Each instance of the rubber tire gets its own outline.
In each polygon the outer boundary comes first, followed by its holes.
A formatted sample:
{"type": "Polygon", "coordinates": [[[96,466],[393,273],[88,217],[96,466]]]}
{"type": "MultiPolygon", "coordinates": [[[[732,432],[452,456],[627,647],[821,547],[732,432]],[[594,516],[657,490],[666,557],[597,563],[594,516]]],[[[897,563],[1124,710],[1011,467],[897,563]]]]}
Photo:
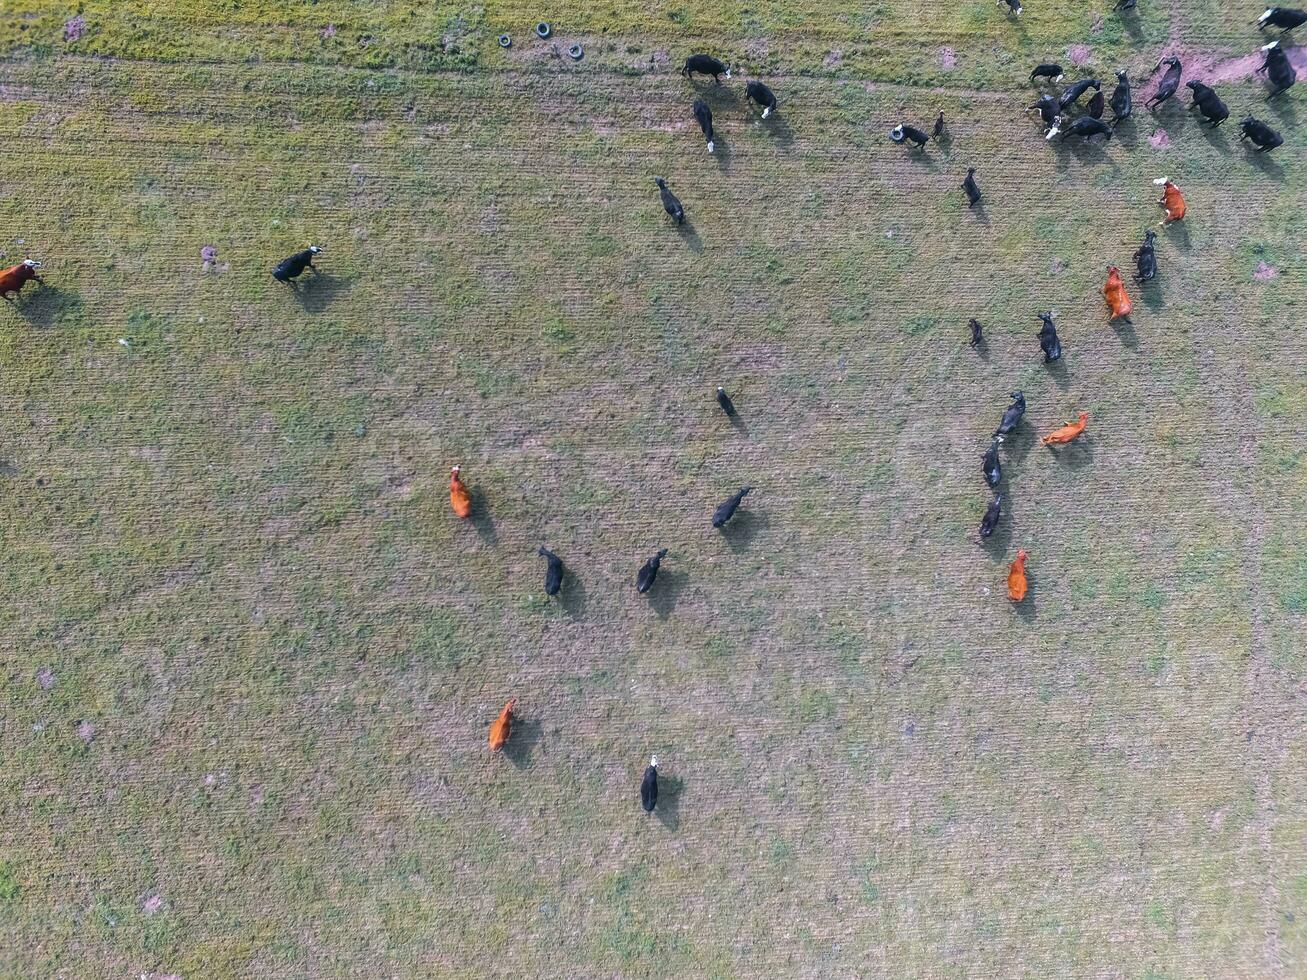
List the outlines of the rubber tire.
{"type": "Polygon", "coordinates": [[[541,39],[548,39],[552,33],[552,27],[546,22],[541,22],[536,25],[535,30],[536,35],[541,39]]]}
{"type": "Polygon", "coordinates": [[[573,44],[568,50],[568,55],[575,61],[580,61],[584,54],[583,47],[579,44],[573,44]]]}
{"type": "Polygon", "coordinates": [[[507,34],[501,34],[498,39],[499,46],[504,49],[509,49],[512,45],[512,38],[507,34]]]}

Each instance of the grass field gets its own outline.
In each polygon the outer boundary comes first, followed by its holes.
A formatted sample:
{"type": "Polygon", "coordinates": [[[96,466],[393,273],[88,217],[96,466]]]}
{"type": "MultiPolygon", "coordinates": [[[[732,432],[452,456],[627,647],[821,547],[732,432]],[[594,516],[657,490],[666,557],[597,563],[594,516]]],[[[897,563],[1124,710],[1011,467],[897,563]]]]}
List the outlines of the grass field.
{"type": "Polygon", "coordinates": [[[1307,977],[1307,305],[1301,91],[1263,109],[1261,85],[1231,66],[1257,48],[1256,8],[1145,0],[1129,22],[1097,3],[1007,19],[986,0],[935,15],[926,3],[589,4],[582,10],[381,3],[85,3],[78,9],[12,0],[0,16],[0,250],[43,259],[48,283],[0,310],[0,931],[0,977],[77,977],[1274,977],[1307,977]],[[1253,110],[1286,134],[1269,158],[1246,155],[1233,122],[1209,135],[1176,103],[1124,125],[1103,149],[1048,145],[1026,117],[1028,68],[1082,43],[1083,72],[1145,75],[1165,49],[1222,76],[1233,120],[1253,110]],[[1097,287],[1159,218],[1152,179],[1168,173],[1185,189],[1190,217],[1159,236],[1160,279],[1139,290],[1133,328],[1109,328],[1097,287]],[[1004,458],[1010,516],[983,548],[974,533],[987,500],[979,458],[1014,388],[1031,406],[1004,458]],[[743,103],[743,83],[690,85],[675,67],[700,47],[767,75],[783,105],[765,124],[743,103]],[[916,157],[884,138],[901,116],[926,125],[942,107],[953,138],[916,157]],[[273,262],[314,241],[322,273],[296,295],[267,276],[273,262]],[[1092,414],[1087,440],[1056,455],[1036,438],[1082,408],[1092,414]],[[1003,596],[1005,566],[1019,546],[1031,551],[1032,596],[1015,608],[1003,596]],[[1055,371],[1041,364],[1034,313],[1055,309],[1067,356],[1055,371]],[[502,756],[486,752],[486,727],[511,695],[522,719],[502,756]],[[472,522],[449,514],[447,472],[457,461],[478,498],[472,522]],[[709,158],[688,110],[697,89],[717,112],[718,154],[709,158]],[[650,754],[661,756],[662,800],[651,818],[638,808],[638,781],[650,754]],[[708,527],[714,505],[746,482],[757,488],[725,535],[708,527]],[[542,596],[544,542],[573,570],[560,603],[542,596]],[[541,16],[588,54],[575,65],[529,35],[541,16]],[[662,214],[652,177],[666,176],[690,218],[679,233],[662,214]],[[670,550],[653,593],[635,595],[635,570],[659,546],[670,550]],[[717,383],[733,392],[743,425],[730,426],[711,399],[717,383]],[[957,186],[973,165],[987,200],[967,211],[957,186]],[[986,323],[986,355],[965,347],[968,317],[986,323]]]}

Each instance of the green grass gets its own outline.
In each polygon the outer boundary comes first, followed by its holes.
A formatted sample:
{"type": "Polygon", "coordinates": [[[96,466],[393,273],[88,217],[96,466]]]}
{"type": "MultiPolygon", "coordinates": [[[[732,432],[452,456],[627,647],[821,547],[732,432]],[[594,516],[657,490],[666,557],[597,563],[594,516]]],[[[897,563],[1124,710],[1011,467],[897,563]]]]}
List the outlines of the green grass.
{"type": "MultiPolygon", "coordinates": [[[[1307,441],[1302,432],[1302,157],[1288,140],[1268,170],[1167,112],[1172,149],[1152,150],[1147,116],[1098,153],[1051,149],[1019,116],[1028,65],[1091,36],[1091,70],[1150,65],[1165,37],[1243,53],[1257,41],[1236,9],[1148,3],[1134,32],[1098,9],[1031,4],[1019,30],[986,2],[941,11],[893,0],[868,7],[599,3],[555,17],[560,40],[586,40],[580,65],[540,57],[527,5],[305,3],[85,4],[86,35],[64,42],[69,9],[19,0],[0,22],[1,250],[44,259],[49,286],[0,311],[0,652],[1,974],[20,976],[1210,976],[1257,975],[1307,958],[1302,628],[1307,624],[1307,441]],[[708,86],[725,150],[709,159],[692,131],[676,62],[693,45],[773,73],[783,109],[770,130],[708,86]],[[1124,264],[1156,214],[1151,178],[1167,171],[1185,187],[1192,217],[1160,240],[1161,279],[1136,298],[1133,333],[1108,328],[1097,289],[1107,262],[1124,264]],[[1011,389],[1027,393],[1029,430],[1004,448],[1009,518],[987,548],[973,541],[986,498],[978,461],[1011,389]],[[952,143],[914,159],[882,135],[903,114],[925,121],[940,107],[951,119],[952,143]],[[272,262],[310,240],[325,245],[321,279],[293,295],[266,275],[272,262]],[[1065,375],[1039,364],[1033,313],[1055,308],[1067,350],[1065,375]],[[1004,566],[1018,546],[1031,549],[1032,600],[1016,611],[1001,596],[1004,566]],[[1034,439],[1083,408],[1092,415],[1087,445],[1056,455],[1034,439]],[[480,498],[480,519],[459,524],[448,510],[448,467],[458,461],[480,498]],[[488,758],[485,728],[510,695],[523,720],[506,754],[488,758]],[[542,597],[540,543],[559,551],[574,574],[561,603],[542,597]],[[714,505],[746,482],[757,487],[729,535],[707,526],[714,505]],[[671,229],[652,190],[661,174],[685,201],[694,234],[671,229]],[[637,808],[640,771],[659,754],[665,797],[652,818],[637,808]],[[660,545],[671,550],[655,593],[635,596],[634,571],[660,545]],[[957,183],[972,164],[987,195],[984,218],[962,207],[957,183]],[[727,426],[710,396],[730,387],[745,425],[727,426]],[[986,324],[987,358],[964,347],[969,316],[986,324]]],[[[1232,112],[1255,104],[1253,87],[1229,85],[1232,112]]]]}

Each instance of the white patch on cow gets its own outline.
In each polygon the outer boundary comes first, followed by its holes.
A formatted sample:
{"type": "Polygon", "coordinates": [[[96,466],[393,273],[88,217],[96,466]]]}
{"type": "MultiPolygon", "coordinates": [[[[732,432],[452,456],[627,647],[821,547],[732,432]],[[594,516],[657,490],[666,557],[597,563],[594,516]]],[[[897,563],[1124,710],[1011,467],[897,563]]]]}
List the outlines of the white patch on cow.
{"type": "Polygon", "coordinates": [[[1266,45],[1262,46],[1260,50],[1265,51],[1269,51],[1278,47],[1280,42],[1277,40],[1266,45]]]}
{"type": "Polygon", "coordinates": [[[710,154],[715,153],[715,146],[714,142],[710,140],[707,144],[707,149],[710,154]]]}
{"type": "Polygon", "coordinates": [[[728,79],[732,78],[731,74],[731,70],[728,68],[725,72],[725,77],[728,79]]]}
{"type": "Polygon", "coordinates": [[[767,118],[771,111],[771,107],[766,107],[763,111],[762,116],[763,120],[767,118]]]}
{"type": "Polygon", "coordinates": [[[651,758],[650,765],[656,769],[658,765],[658,758],[655,754],[651,758]]]}
{"type": "Polygon", "coordinates": [[[1156,185],[1164,185],[1170,182],[1169,177],[1163,177],[1154,179],[1153,183],[1156,185]]]}

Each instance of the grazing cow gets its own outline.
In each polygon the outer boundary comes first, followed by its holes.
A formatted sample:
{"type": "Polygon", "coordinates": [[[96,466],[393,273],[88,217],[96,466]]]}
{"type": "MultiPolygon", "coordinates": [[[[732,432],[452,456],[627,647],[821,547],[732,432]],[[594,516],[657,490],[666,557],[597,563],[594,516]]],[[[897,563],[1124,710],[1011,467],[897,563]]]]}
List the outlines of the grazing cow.
{"type": "Polygon", "coordinates": [[[41,268],[41,263],[34,260],[28,259],[16,265],[0,271],[0,296],[7,301],[11,301],[11,293],[15,296],[20,295],[22,287],[29,281],[35,281],[44,285],[44,281],[36,271],[41,268]]]}
{"type": "Polygon", "coordinates": [[[1283,138],[1279,132],[1253,117],[1249,116],[1240,123],[1241,135],[1241,141],[1250,140],[1259,147],[1258,152],[1268,152],[1283,144],[1283,138]]]}
{"type": "Polygon", "coordinates": [[[975,168],[969,168],[966,176],[961,186],[967,196],[969,203],[969,207],[973,207],[980,202],[982,195],[974,179],[975,168]]]}
{"type": "Polygon", "coordinates": [[[680,201],[668,188],[665,180],[659,177],[654,180],[660,191],[660,197],[664,208],[667,214],[672,217],[678,226],[683,224],[685,219],[684,210],[680,201]]]}
{"type": "Polygon", "coordinates": [[[982,472],[988,486],[992,488],[997,487],[1001,481],[1002,474],[999,447],[1005,440],[999,434],[992,437],[991,445],[982,458],[982,472]]]}
{"type": "Polygon", "coordinates": [[[1026,402],[1023,392],[1017,391],[1010,394],[1012,402],[1005,410],[999,425],[994,435],[1007,435],[1014,431],[1021,421],[1026,409],[1026,402]]]}
{"type": "Polygon", "coordinates": [[[756,80],[750,80],[746,86],[746,97],[759,105],[763,108],[762,117],[764,120],[777,109],[778,101],[771,89],[765,84],[756,80]]]}
{"type": "Polygon", "coordinates": [[[1009,9],[1004,13],[1010,13],[1019,16],[1023,10],[1021,0],[997,0],[997,6],[1002,7],[1006,6],[1009,9]]]}
{"type": "Polygon", "coordinates": [[[451,468],[450,489],[450,499],[452,509],[457,517],[465,519],[471,515],[472,509],[471,495],[468,489],[461,479],[460,475],[461,467],[456,465],[451,468]]]}
{"type": "Polygon", "coordinates": [[[1103,93],[1099,90],[1091,99],[1087,107],[1087,114],[1092,118],[1097,119],[1101,119],[1104,113],[1105,101],[1103,93]]]}
{"type": "Polygon", "coordinates": [[[685,77],[689,78],[695,73],[713,76],[717,84],[721,84],[721,76],[731,78],[731,72],[728,66],[718,59],[708,55],[699,54],[690,56],[685,60],[681,73],[685,77]]]}
{"type": "Polygon", "coordinates": [[[641,786],[641,803],[643,810],[647,813],[653,812],[656,806],[658,794],[658,785],[657,772],[658,760],[656,755],[651,758],[650,762],[643,775],[641,786]]]}
{"type": "Polygon", "coordinates": [[[312,257],[323,250],[314,244],[309,247],[286,258],[275,266],[271,274],[275,280],[295,286],[294,280],[307,270],[312,270],[316,275],[318,271],[312,264],[312,257]]]}
{"type": "Polygon", "coordinates": [[[516,698],[510,698],[496,719],[492,724],[489,731],[489,748],[493,753],[501,750],[510,736],[514,716],[513,712],[516,702],[516,698]]]}
{"type": "Polygon", "coordinates": [[[560,558],[551,551],[542,546],[538,550],[539,556],[546,558],[547,564],[545,579],[545,593],[550,596],[556,595],[560,590],[564,573],[564,567],[560,558]]]}
{"type": "Polygon", "coordinates": [[[1178,88],[1182,72],[1182,66],[1178,58],[1173,57],[1161,60],[1158,65],[1159,69],[1164,63],[1168,66],[1154,95],[1145,102],[1147,108],[1154,110],[1173,96],[1178,88]]]}
{"type": "Polygon", "coordinates": [[[939,110],[938,114],[932,130],[932,136],[937,142],[945,132],[945,119],[943,110],[939,110]]]}
{"type": "Polygon", "coordinates": [[[1198,109],[1214,128],[1229,117],[1229,109],[1212,88],[1198,81],[1191,81],[1185,84],[1192,90],[1193,100],[1190,106],[1190,111],[1198,109]]]}
{"type": "Polygon", "coordinates": [[[1046,79],[1053,83],[1061,81],[1064,76],[1062,67],[1058,64],[1050,63],[1040,63],[1030,73],[1029,80],[1033,82],[1037,79],[1046,79]]]}
{"type": "Polygon", "coordinates": [[[1085,116],[1074,119],[1068,123],[1064,117],[1059,115],[1046,135],[1046,140],[1051,140],[1060,133],[1063,141],[1072,136],[1076,136],[1088,139],[1102,134],[1106,139],[1111,139],[1112,131],[1110,126],[1100,120],[1085,116]]]}
{"type": "Polygon", "coordinates": [[[1001,516],[1001,506],[1003,495],[998,492],[988,506],[980,524],[979,533],[982,538],[987,538],[992,535],[1001,516]]]}
{"type": "Polygon", "coordinates": [[[1028,582],[1025,570],[1025,565],[1029,554],[1023,549],[1019,549],[1016,558],[1010,565],[1007,581],[1008,597],[1012,602],[1019,602],[1023,600],[1028,591],[1028,582]]]}
{"type": "Polygon", "coordinates": [[[733,516],[745,497],[754,488],[746,486],[719,505],[715,510],[712,520],[712,527],[717,528],[723,527],[733,516]]]}
{"type": "Polygon", "coordinates": [[[1108,267],[1108,278],[1102,289],[1103,295],[1110,312],[1109,321],[1123,319],[1126,324],[1131,323],[1130,316],[1132,305],[1117,267],[1112,265],[1108,267]]]}
{"type": "Polygon", "coordinates": [[[1157,264],[1154,244],[1156,237],[1156,233],[1150,229],[1145,231],[1145,239],[1142,245],[1134,252],[1132,257],[1135,261],[1137,266],[1136,280],[1142,282],[1152,280],[1157,275],[1157,264]]]}
{"type": "Polygon", "coordinates": [[[1280,28],[1283,34],[1307,22],[1307,11],[1293,8],[1270,7],[1257,20],[1257,26],[1264,31],[1267,27],[1280,28]]]}
{"type": "Polygon", "coordinates": [[[1036,104],[1028,107],[1027,111],[1037,110],[1046,131],[1056,123],[1059,113],[1057,98],[1050,95],[1043,95],[1036,104]]]}
{"type": "Polygon", "coordinates": [[[972,318],[968,321],[971,337],[969,346],[976,347],[984,342],[982,325],[977,319],[972,318]]]}
{"type": "Polygon", "coordinates": [[[715,147],[713,135],[713,121],[711,109],[702,99],[698,99],[693,103],[692,110],[694,116],[698,122],[706,140],[707,149],[710,154],[715,151],[715,147]]]}
{"type": "Polygon", "coordinates": [[[1273,98],[1286,91],[1296,82],[1296,72],[1282,48],[1280,43],[1277,39],[1261,49],[1266,53],[1264,64],[1257,71],[1266,73],[1273,87],[1267,98],[1273,98]]]}
{"type": "Polygon", "coordinates": [[[642,594],[648,592],[655,583],[662,559],[667,555],[668,550],[664,548],[648,560],[640,569],[637,576],[637,592],[642,594]]]}
{"type": "Polygon", "coordinates": [[[1081,411],[1078,416],[1078,421],[1067,423],[1041,439],[1041,443],[1046,446],[1064,445],[1073,441],[1083,433],[1089,417],[1088,413],[1081,411]]]}
{"type": "Polygon", "coordinates": [[[1064,111],[1074,105],[1086,91],[1092,88],[1097,91],[1101,91],[1101,80],[1091,78],[1079,81],[1065,89],[1059,100],[1059,109],[1064,111]]]}
{"type": "Polygon", "coordinates": [[[1044,363],[1050,363],[1062,359],[1062,347],[1050,312],[1045,312],[1038,315],[1043,325],[1037,335],[1044,355],[1044,363]]]}
{"type": "Polygon", "coordinates": [[[737,411],[731,399],[723,387],[719,386],[716,390],[716,399],[718,403],[727,416],[733,418],[737,417],[737,411]]]}
{"type": "Polygon", "coordinates": [[[1177,186],[1170,181],[1168,176],[1154,180],[1155,184],[1163,186],[1163,196],[1158,202],[1164,212],[1164,218],[1160,225],[1182,220],[1186,213],[1186,205],[1183,195],[1177,186]]]}
{"type": "Polygon", "coordinates": [[[1118,82],[1109,100],[1109,105],[1114,114],[1113,123],[1114,125],[1128,118],[1133,111],[1130,84],[1126,72],[1119,70],[1116,74],[1118,82]]]}
{"type": "Polygon", "coordinates": [[[915,145],[919,149],[924,146],[929,139],[927,134],[909,125],[902,123],[894,129],[889,134],[892,141],[900,144],[907,141],[915,145]]]}

